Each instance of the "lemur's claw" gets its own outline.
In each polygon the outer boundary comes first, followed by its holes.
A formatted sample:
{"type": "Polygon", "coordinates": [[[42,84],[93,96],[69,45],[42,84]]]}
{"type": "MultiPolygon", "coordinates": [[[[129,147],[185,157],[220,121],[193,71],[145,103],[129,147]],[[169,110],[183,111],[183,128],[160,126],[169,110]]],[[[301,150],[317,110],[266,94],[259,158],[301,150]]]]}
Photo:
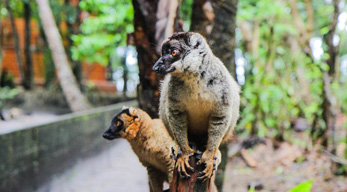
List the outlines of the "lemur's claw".
{"type": "Polygon", "coordinates": [[[190,166],[189,162],[190,160],[190,158],[189,158],[193,152],[190,154],[191,153],[185,154],[183,154],[181,150],[178,150],[177,156],[176,159],[176,166],[177,170],[181,177],[182,178],[188,178],[192,177],[187,173],[187,170],[191,172],[194,172],[194,168],[190,166]]]}
{"type": "Polygon", "coordinates": [[[204,165],[205,169],[201,172],[198,173],[198,180],[205,182],[210,178],[211,178],[216,170],[219,163],[217,163],[218,157],[217,155],[213,155],[217,153],[213,152],[207,152],[205,151],[202,155],[201,159],[197,162],[197,165],[204,165]]]}
{"type": "Polygon", "coordinates": [[[191,171],[194,171],[194,169],[190,166],[188,161],[189,157],[188,155],[182,155],[178,157],[176,162],[176,166],[178,171],[182,178],[190,178],[191,176],[187,173],[186,168],[191,171]]]}
{"type": "Polygon", "coordinates": [[[217,164],[215,160],[213,163],[213,170],[216,170],[217,168],[217,164]]]}

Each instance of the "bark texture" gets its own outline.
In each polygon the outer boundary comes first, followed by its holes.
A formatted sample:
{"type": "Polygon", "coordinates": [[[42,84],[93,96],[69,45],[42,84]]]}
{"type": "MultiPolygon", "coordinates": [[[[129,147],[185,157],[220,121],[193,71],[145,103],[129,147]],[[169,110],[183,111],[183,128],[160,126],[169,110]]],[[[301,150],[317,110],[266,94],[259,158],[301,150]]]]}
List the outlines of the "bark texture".
{"type": "Polygon", "coordinates": [[[23,82],[24,87],[29,90],[33,88],[34,84],[34,75],[32,57],[30,48],[31,46],[31,28],[30,24],[31,14],[32,16],[31,10],[30,1],[25,1],[23,2],[24,6],[24,10],[25,30],[25,45],[24,49],[25,59],[25,69],[24,67],[25,82],[23,82]]]}
{"type": "Polygon", "coordinates": [[[217,57],[221,59],[224,64],[235,79],[236,79],[235,54],[235,36],[236,22],[237,4],[238,0],[227,0],[223,1],[213,0],[213,6],[215,14],[215,20],[213,28],[210,37],[209,41],[212,49],[217,57]]]}
{"type": "Polygon", "coordinates": [[[48,0],[36,0],[38,7],[39,14],[41,19],[43,28],[50,48],[52,53],[55,66],[60,85],[66,98],[69,105],[72,111],[81,111],[90,108],[90,105],[87,100],[80,91],[76,80],[68,63],[68,59],[65,52],[60,35],[53,16],[51,8],[50,8],[48,0]]]}
{"type": "Polygon", "coordinates": [[[191,31],[199,32],[201,34],[207,39],[210,46],[216,56],[222,60],[222,61],[234,78],[236,78],[235,65],[235,56],[234,52],[235,46],[235,38],[236,20],[237,6],[238,0],[225,0],[221,1],[215,0],[194,0],[193,6],[191,31]]]}
{"type": "Polygon", "coordinates": [[[178,8],[178,1],[176,0],[169,1],[161,0],[157,1],[149,0],[133,0],[134,14],[134,30],[135,28],[134,36],[135,44],[138,54],[138,59],[140,83],[137,89],[139,105],[145,111],[153,118],[158,116],[159,93],[160,77],[151,69],[159,57],[162,41],[174,32],[183,31],[179,21],[177,12],[178,8]]]}

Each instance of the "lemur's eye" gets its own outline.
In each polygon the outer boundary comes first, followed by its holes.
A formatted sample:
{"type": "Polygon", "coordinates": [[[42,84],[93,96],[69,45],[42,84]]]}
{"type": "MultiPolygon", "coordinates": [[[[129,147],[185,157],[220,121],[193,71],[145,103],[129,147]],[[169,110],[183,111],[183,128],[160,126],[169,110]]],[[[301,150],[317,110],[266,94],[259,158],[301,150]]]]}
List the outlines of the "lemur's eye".
{"type": "Polygon", "coordinates": [[[121,122],[119,121],[117,121],[116,125],[117,127],[121,126],[121,122]]]}
{"type": "Polygon", "coordinates": [[[178,50],[173,50],[171,54],[172,56],[176,56],[178,54],[178,50]]]}

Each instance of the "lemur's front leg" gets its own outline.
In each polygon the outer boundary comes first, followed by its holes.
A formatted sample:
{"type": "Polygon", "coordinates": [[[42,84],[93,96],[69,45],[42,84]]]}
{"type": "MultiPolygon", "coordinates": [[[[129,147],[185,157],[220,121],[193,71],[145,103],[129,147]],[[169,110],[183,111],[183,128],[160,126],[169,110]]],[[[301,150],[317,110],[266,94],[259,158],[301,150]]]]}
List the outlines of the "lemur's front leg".
{"type": "Polygon", "coordinates": [[[189,173],[188,175],[186,168],[187,169],[191,171],[194,171],[194,167],[193,169],[189,164],[189,157],[194,154],[194,150],[190,147],[188,142],[187,125],[187,116],[186,112],[179,108],[180,107],[170,106],[168,111],[169,113],[168,117],[169,117],[170,128],[172,132],[175,136],[176,141],[180,148],[180,150],[177,155],[176,165],[175,166],[182,177],[190,177],[189,173]]]}
{"type": "Polygon", "coordinates": [[[228,113],[222,113],[218,112],[220,113],[213,113],[210,119],[209,127],[208,132],[208,140],[207,144],[206,149],[202,155],[201,159],[196,163],[198,164],[202,164],[206,165],[204,171],[198,173],[198,179],[203,181],[204,182],[208,179],[212,177],[213,173],[217,168],[217,167],[221,161],[221,154],[218,148],[220,148],[219,147],[224,136],[228,129],[228,127],[227,126],[230,118],[226,115],[228,113]]]}

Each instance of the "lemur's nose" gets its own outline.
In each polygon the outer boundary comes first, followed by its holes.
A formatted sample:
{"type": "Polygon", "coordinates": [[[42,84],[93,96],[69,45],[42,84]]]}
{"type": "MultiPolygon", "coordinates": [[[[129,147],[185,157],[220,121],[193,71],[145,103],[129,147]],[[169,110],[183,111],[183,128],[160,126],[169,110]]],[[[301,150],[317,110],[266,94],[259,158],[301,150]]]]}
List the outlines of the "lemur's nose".
{"type": "Polygon", "coordinates": [[[160,58],[154,65],[152,69],[153,71],[158,72],[159,72],[159,70],[160,66],[164,63],[162,59],[160,58]]]}
{"type": "Polygon", "coordinates": [[[152,69],[153,71],[158,72],[159,70],[159,65],[157,64],[155,64],[152,69]]]}

